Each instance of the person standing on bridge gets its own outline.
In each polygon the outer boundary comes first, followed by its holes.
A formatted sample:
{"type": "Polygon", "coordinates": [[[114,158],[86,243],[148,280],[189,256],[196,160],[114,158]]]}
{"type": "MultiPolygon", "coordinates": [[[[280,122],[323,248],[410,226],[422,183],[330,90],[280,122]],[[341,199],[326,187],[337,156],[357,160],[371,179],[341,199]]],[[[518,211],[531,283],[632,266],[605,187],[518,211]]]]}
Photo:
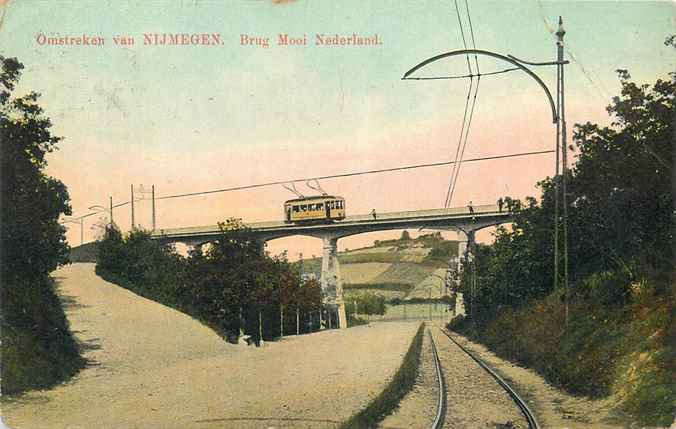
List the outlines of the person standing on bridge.
{"type": "Polygon", "coordinates": [[[375,209],[372,209],[371,214],[373,218],[373,220],[377,220],[377,215],[375,209]]]}
{"type": "Polygon", "coordinates": [[[504,202],[502,197],[501,197],[497,200],[497,204],[499,209],[500,214],[502,211],[502,210],[504,202]]]}
{"type": "Polygon", "coordinates": [[[474,210],[472,201],[470,200],[468,205],[469,213],[472,215],[471,220],[474,224],[476,221],[476,219],[474,215],[474,210]]]}

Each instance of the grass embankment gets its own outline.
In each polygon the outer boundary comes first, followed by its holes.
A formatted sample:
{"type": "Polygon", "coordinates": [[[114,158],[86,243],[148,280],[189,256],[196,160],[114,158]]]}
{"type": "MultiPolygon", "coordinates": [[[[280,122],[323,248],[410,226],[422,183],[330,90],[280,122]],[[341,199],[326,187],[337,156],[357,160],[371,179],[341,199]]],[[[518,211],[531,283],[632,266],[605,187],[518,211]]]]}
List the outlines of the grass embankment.
{"type": "Polygon", "coordinates": [[[406,394],[413,388],[418,371],[425,325],[422,323],[419,328],[409,347],[400,367],[382,392],[370,403],[361,411],[354,415],[340,426],[340,429],[360,429],[373,428],[386,416],[394,410],[406,394]]]}
{"type": "Polygon", "coordinates": [[[71,333],[60,301],[56,294],[54,280],[48,277],[17,285],[3,284],[1,330],[2,328],[2,394],[7,395],[14,395],[28,390],[48,388],[66,380],[74,375],[85,365],[85,360],[79,355],[79,348],[71,333]]]}
{"type": "Polygon", "coordinates": [[[95,263],[97,259],[98,247],[98,242],[91,242],[82,245],[71,248],[69,258],[71,262],[84,262],[95,263]]]}
{"type": "Polygon", "coordinates": [[[676,369],[674,309],[676,286],[659,293],[648,287],[634,285],[631,290],[632,303],[622,306],[610,306],[592,297],[578,297],[570,303],[569,325],[564,333],[561,294],[554,293],[527,306],[514,310],[504,310],[491,320],[480,322],[473,326],[466,320],[451,324],[452,328],[486,345],[500,356],[520,363],[536,370],[550,382],[564,388],[570,392],[596,398],[609,396],[615,400],[617,413],[629,413],[642,425],[667,426],[672,423],[676,412],[676,369]]]}

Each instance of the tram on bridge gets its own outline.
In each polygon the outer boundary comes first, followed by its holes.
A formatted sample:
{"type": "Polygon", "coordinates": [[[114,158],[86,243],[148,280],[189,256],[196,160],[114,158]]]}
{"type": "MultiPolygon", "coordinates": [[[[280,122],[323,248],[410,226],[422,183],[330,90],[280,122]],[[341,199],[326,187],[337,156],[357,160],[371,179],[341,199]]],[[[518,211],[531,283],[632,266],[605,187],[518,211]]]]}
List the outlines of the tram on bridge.
{"type": "Polygon", "coordinates": [[[326,223],[344,219],[345,217],[345,201],[343,197],[327,195],[313,196],[284,201],[284,219],[285,223],[326,223]]]}

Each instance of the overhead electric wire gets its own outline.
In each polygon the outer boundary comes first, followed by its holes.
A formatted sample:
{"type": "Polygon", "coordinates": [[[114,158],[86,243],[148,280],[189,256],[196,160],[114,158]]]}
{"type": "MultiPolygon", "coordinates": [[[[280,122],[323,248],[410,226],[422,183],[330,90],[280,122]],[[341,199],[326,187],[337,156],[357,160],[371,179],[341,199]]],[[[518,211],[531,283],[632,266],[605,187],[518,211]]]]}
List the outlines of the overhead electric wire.
{"type": "MultiPolygon", "coordinates": [[[[467,50],[467,45],[465,36],[462,22],[459,11],[457,0],[454,0],[456,12],[457,17],[461,33],[464,49],[467,50]]],[[[470,63],[469,55],[467,54],[466,53],[466,57],[468,69],[469,74],[472,75],[472,69],[470,63]]]]}
{"type": "Polygon", "coordinates": [[[460,155],[460,160],[457,165],[456,173],[456,177],[453,181],[453,186],[450,197],[448,202],[448,206],[451,206],[452,200],[457,183],[461,166],[463,161],[464,155],[465,150],[467,145],[468,137],[472,121],[475,108],[477,95],[480,81],[480,76],[477,80],[477,85],[475,86],[475,90],[471,108],[470,113],[468,124],[466,129],[464,141],[462,149],[460,155]]]}
{"type": "MultiPolygon", "coordinates": [[[[465,128],[465,121],[463,118],[463,127],[461,128],[458,146],[456,150],[456,161],[458,161],[458,150],[460,150],[460,155],[459,162],[455,162],[447,192],[444,208],[448,208],[451,204],[457,183],[467,143],[477,97],[481,77],[477,54],[475,52],[474,56],[476,65],[477,79],[471,106],[470,115],[465,128]]],[[[476,51],[476,46],[471,17],[467,0],[465,0],[466,11],[470,28],[471,37],[473,48],[476,51]]],[[[465,116],[467,111],[467,104],[472,88],[473,78],[470,66],[470,89],[465,107],[465,116]]],[[[455,0],[456,11],[459,18],[459,10],[457,6],[457,0],[455,0]]],[[[464,33],[463,40],[464,42],[464,33]]],[[[467,48],[466,44],[465,49],[467,48]]]]}
{"type": "Polygon", "coordinates": [[[451,192],[453,186],[453,182],[455,175],[455,171],[457,167],[457,162],[464,132],[467,116],[468,109],[473,85],[473,79],[470,79],[470,83],[467,94],[462,123],[454,160],[453,166],[451,170],[451,173],[448,187],[444,203],[444,208],[448,208],[449,204],[451,192]]]}
{"type": "MultiPolygon", "coordinates": [[[[156,197],[155,200],[161,200],[220,193],[250,189],[293,183],[303,182],[311,180],[320,180],[349,177],[362,175],[375,174],[398,171],[402,171],[421,168],[426,168],[450,165],[455,161],[443,161],[432,163],[418,164],[382,169],[368,170],[356,172],[352,172],[329,175],[268,182],[250,185],[245,185],[206,191],[178,194],[156,197]]],[[[463,162],[474,162],[537,155],[546,154],[554,152],[553,150],[542,150],[540,151],[524,152],[512,154],[481,157],[466,160],[463,162]]],[[[103,212],[99,211],[72,218],[78,219],[92,216],[103,212]]],[[[112,206],[112,208],[118,208],[130,204],[130,200],[112,206]]]]}
{"type": "Polygon", "coordinates": [[[480,77],[485,76],[495,75],[509,72],[521,69],[517,67],[509,68],[493,72],[481,73],[474,75],[443,76],[431,77],[406,77],[401,80],[446,80],[455,79],[470,78],[474,76],[480,77]]]}
{"type": "MultiPolygon", "coordinates": [[[[472,22],[468,4],[467,0],[465,0],[466,9],[470,28],[470,32],[472,41],[473,49],[476,50],[476,45],[474,35],[472,22]]],[[[480,77],[480,71],[477,53],[476,55],[476,51],[474,54],[476,66],[477,73],[480,77]]]]}

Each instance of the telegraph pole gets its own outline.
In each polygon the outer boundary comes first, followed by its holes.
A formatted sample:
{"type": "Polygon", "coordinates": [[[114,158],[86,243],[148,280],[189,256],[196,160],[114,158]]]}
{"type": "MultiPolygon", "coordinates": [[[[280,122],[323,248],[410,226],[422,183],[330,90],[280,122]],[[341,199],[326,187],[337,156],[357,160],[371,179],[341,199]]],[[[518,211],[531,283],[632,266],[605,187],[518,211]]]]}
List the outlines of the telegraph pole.
{"type": "Polygon", "coordinates": [[[565,301],[564,310],[564,321],[566,328],[568,324],[569,299],[568,280],[568,254],[567,231],[567,135],[565,115],[564,88],[564,43],[563,39],[566,32],[563,27],[562,17],[559,17],[559,26],[556,33],[557,39],[558,87],[557,91],[558,95],[559,104],[558,108],[561,133],[562,179],[563,232],[563,238],[564,266],[563,268],[565,301]]]}
{"type": "Polygon", "coordinates": [[[131,228],[133,231],[135,223],[134,214],[134,191],[133,184],[130,186],[131,190],[131,228]]]}
{"type": "MultiPolygon", "coordinates": [[[[429,64],[449,57],[462,56],[467,57],[471,54],[492,57],[509,63],[527,74],[537,82],[544,92],[551,109],[552,117],[552,122],[556,127],[556,162],[554,183],[555,207],[553,234],[554,242],[553,250],[554,256],[554,288],[559,289],[559,239],[563,239],[563,276],[565,299],[564,310],[566,327],[568,322],[568,280],[568,269],[567,216],[567,146],[564,94],[564,65],[569,63],[564,57],[564,46],[563,39],[565,34],[562,18],[559,16],[559,27],[556,33],[557,39],[557,61],[537,62],[527,61],[511,55],[505,55],[489,51],[477,49],[464,49],[443,53],[427,59],[421,62],[409,70],[403,75],[402,80],[418,80],[472,78],[484,76],[477,70],[477,74],[473,74],[471,70],[469,75],[451,76],[416,77],[412,75],[429,64]],[[538,76],[525,65],[536,66],[557,66],[557,88],[556,103],[549,89],[539,76],[538,76]],[[563,223],[563,230],[562,237],[559,237],[559,223],[563,223]],[[559,207],[562,203],[563,215],[559,220],[559,207]],[[564,165],[561,177],[559,177],[560,164],[564,165]],[[559,191],[559,181],[561,180],[562,200],[559,191]]],[[[470,315],[473,311],[474,304],[470,295],[470,315]]]]}
{"type": "Polygon", "coordinates": [[[112,227],[114,223],[113,216],[113,203],[112,196],[109,197],[110,205],[110,226],[112,227]]]}
{"type": "Polygon", "coordinates": [[[154,231],[156,228],[156,220],[155,201],[155,187],[153,184],[151,188],[152,202],[152,230],[154,231]]]}

